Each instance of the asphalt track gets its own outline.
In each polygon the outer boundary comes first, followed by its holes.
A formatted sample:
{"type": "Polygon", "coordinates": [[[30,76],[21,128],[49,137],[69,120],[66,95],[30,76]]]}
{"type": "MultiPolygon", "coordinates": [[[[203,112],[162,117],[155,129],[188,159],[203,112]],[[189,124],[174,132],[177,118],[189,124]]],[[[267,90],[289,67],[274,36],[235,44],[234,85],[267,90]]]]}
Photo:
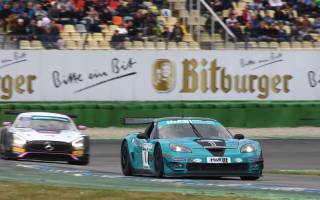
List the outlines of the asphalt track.
{"type": "MultiPolygon", "coordinates": [[[[280,170],[313,170],[315,169],[320,170],[320,139],[316,140],[307,139],[305,140],[283,140],[285,139],[277,140],[260,140],[263,147],[265,162],[265,171],[280,170]]],[[[121,177],[122,175],[120,165],[120,140],[96,140],[91,142],[91,161],[89,165],[83,166],[70,165],[63,163],[50,163],[19,161],[8,161],[0,160],[0,166],[21,165],[34,165],[34,169],[51,171],[55,170],[62,173],[67,173],[73,170],[78,170],[77,173],[86,172],[86,175],[95,174],[100,174],[112,177],[121,177]]],[[[288,175],[271,174],[265,173],[263,177],[257,181],[242,181],[238,178],[212,179],[188,179],[174,180],[180,183],[203,185],[219,185],[248,187],[252,189],[259,187],[256,189],[268,189],[281,190],[281,188],[285,191],[305,191],[309,190],[318,194],[320,200],[320,176],[288,175]]],[[[132,177],[132,179],[137,179],[137,177],[132,177]]],[[[145,177],[143,179],[149,179],[151,178],[145,177]]]]}

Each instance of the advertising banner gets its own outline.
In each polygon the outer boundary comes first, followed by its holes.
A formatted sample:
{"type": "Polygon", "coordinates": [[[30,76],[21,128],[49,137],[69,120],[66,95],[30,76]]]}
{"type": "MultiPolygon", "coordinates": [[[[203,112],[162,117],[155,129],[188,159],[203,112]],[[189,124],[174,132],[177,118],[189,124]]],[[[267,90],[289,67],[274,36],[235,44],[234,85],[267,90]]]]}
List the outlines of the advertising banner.
{"type": "Polygon", "coordinates": [[[129,101],[188,100],[226,100],[230,101],[237,100],[320,100],[320,51],[241,51],[237,50],[223,51],[118,51],[65,51],[61,50],[39,51],[7,51],[1,50],[0,55],[0,101],[112,101],[116,100],[129,101]]]}

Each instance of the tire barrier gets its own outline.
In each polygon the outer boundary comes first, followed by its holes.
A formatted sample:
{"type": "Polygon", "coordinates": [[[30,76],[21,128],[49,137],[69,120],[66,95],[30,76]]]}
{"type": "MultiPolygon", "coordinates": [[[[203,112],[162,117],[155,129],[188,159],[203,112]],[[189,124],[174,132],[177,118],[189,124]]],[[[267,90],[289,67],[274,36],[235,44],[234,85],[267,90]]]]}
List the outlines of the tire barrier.
{"type": "Polygon", "coordinates": [[[0,121],[13,121],[16,116],[5,116],[3,111],[8,110],[35,111],[77,114],[78,116],[75,120],[77,124],[83,124],[89,127],[99,127],[122,126],[121,119],[125,117],[152,117],[156,118],[174,116],[183,116],[206,117],[213,118],[218,120],[228,127],[245,127],[249,128],[262,127],[286,127],[309,126],[320,126],[320,101],[296,102],[256,102],[252,101],[244,102],[196,102],[181,102],[173,101],[169,102],[164,102],[62,102],[51,102],[41,103],[37,102],[13,103],[4,103],[0,104],[0,121]]]}

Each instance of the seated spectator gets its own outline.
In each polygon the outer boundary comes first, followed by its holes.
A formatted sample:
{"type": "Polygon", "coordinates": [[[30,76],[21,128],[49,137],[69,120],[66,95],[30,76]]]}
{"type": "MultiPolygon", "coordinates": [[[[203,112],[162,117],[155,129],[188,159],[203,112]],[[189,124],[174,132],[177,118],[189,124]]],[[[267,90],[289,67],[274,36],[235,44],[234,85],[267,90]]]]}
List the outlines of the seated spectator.
{"type": "Polygon", "coordinates": [[[115,30],[118,30],[118,32],[121,36],[122,35],[126,36],[128,33],[128,32],[124,24],[123,23],[119,25],[119,27],[115,30]]]}
{"type": "Polygon", "coordinates": [[[263,1],[261,0],[253,0],[249,5],[251,10],[258,10],[265,9],[264,4],[263,6],[263,1]]]}
{"type": "Polygon", "coordinates": [[[283,12],[280,7],[277,7],[275,10],[274,16],[274,20],[279,21],[289,21],[289,18],[288,13],[283,12]]]}
{"type": "Polygon", "coordinates": [[[320,33],[320,13],[316,19],[315,18],[314,24],[314,28],[319,35],[320,33]]]}
{"type": "Polygon", "coordinates": [[[117,30],[115,30],[113,36],[112,34],[111,43],[112,48],[117,49],[117,50],[124,49],[124,36],[118,33],[120,32],[117,30]]]}
{"type": "Polygon", "coordinates": [[[0,25],[3,26],[5,32],[6,31],[8,30],[7,24],[8,26],[9,16],[13,15],[12,14],[11,8],[9,3],[5,3],[3,6],[3,8],[4,9],[0,10],[0,25]]]}
{"type": "Polygon", "coordinates": [[[96,11],[92,8],[91,9],[88,13],[88,14],[84,19],[86,23],[87,29],[90,32],[101,32],[101,29],[99,25],[100,25],[100,20],[98,15],[96,11]]]}
{"type": "Polygon", "coordinates": [[[283,4],[282,0],[268,0],[269,6],[269,7],[274,8],[283,6],[283,4]]]}
{"type": "Polygon", "coordinates": [[[126,27],[127,33],[127,35],[130,41],[141,40],[140,36],[139,38],[139,33],[138,29],[134,26],[132,20],[129,20],[127,23],[126,27]]]}
{"type": "Polygon", "coordinates": [[[263,16],[263,20],[268,24],[270,24],[274,23],[274,18],[271,16],[269,11],[267,9],[265,12],[264,18],[263,16]]]}
{"type": "Polygon", "coordinates": [[[22,40],[27,39],[27,32],[26,27],[24,23],[24,20],[20,18],[17,20],[17,24],[13,27],[11,34],[16,36],[17,41],[18,41],[22,40]]]}
{"type": "Polygon", "coordinates": [[[257,40],[255,41],[260,42],[268,42],[272,41],[272,38],[270,36],[270,31],[268,27],[266,25],[264,21],[261,21],[259,25],[259,27],[257,27],[256,31],[258,35],[257,40]]]}
{"type": "Polygon", "coordinates": [[[239,19],[237,19],[235,14],[233,13],[231,13],[229,17],[229,18],[226,19],[226,25],[229,26],[233,26],[240,21],[237,20],[239,19]]]}
{"type": "Polygon", "coordinates": [[[44,30],[43,34],[41,35],[40,36],[40,40],[41,40],[43,44],[46,49],[58,49],[57,40],[58,42],[59,36],[59,29],[54,20],[52,20],[47,24],[43,24],[44,30]]]}
{"type": "Polygon", "coordinates": [[[229,26],[230,30],[233,32],[236,37],[238,42],[246,41],[245,40],[245,38],[241,28],[241,24],[239,22],[235,23],[233,26],[229,26]]]}
{"type": "Polygon", "coordinates": [[[288,41],[286,42],[290,41],[290,38],[286,30],[287,29],[285,29],[283,24],[281,24],[280,23],[279,28],[278,32],[279,31],[278,39],[277,41],[279,42],[288,41]]]}
{"type": "Polygon", "coordinates": [[[19,4],[21,3],[15,2],[13,5],[12,10],[11,8],[12,14],[18,15],[16,16],[21,17],[24,11],[24,8],[19,4]]]}
{"type": "Polygon", "coordinates": [[[168,42],[170,40],[171,36],[171,32],[170,32],[168,27],[164,27],[164,29],[162,33],[161,34],[161,38],[164,39],[165,42],[168,42]]]}
{"type": "Polygon", "coordinates": [[[244,24],[245,24],[252,20],[252,15],[250,11],[249,10],[249,5],[247,5],[242,11],[242,13],[240,17],[241,23],[244,24]]]}
{"type": "Polygon", "coordinates": [[[42,18],[47,16],[47,12],[43,9],[41,4],[39,3],[38,3],[35,5],[34,14],[37,19],[42,19],[42,18]]]}
{"type": "Polygon", "coordinates": [[[183,34],[184,36],[183,30],[179,22],[177,22],[174,26],[172,30],[171,36],[171,40],[175,41],[176,42],[181,42],[183,39],[183,34]]]}
{"type": "Polygon", "coordinates": [[[244,29],[245,41],[256,41],[256,40],[258,36],[256,30],[256,29],[251,22],[248,22],[245,27],[244,29]]]}

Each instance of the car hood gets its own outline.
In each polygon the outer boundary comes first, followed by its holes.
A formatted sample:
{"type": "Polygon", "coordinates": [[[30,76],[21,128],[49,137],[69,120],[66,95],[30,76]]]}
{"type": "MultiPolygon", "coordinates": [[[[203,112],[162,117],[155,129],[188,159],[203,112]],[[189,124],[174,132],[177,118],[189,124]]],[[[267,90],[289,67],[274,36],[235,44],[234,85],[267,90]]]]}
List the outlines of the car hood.
{"type": "Polygon", "coordinates": [[[77,131],[73,131],[65,130],[56,132],[54,131],[38,131],[28,128],[11,128],[10,127],[9,132],[14,133],[22,137],[28,141],[50,141],[71,142],[82,136],[84,136],[81,132],[77,131]]]}
{"type": "Polygon", "coordinates": [[[235,149],[239,147],[240,143],[244,142],[244,140],[240,141],[236,139],[222,139],[202,138],[182,138],[180,139],[167,139],[164,141],[162,142],[169,143],[179,144],[185,146],[192,149],[196,149],[200,148],[203,149],[205,145],[206,146],[210,146],[212,144],[212,141],[214,143],[213,146],[215,145],[221,147],[231,149],[235,149]],[[211,144],[210,143],[209,141],[211,141],[211,144]]]}

